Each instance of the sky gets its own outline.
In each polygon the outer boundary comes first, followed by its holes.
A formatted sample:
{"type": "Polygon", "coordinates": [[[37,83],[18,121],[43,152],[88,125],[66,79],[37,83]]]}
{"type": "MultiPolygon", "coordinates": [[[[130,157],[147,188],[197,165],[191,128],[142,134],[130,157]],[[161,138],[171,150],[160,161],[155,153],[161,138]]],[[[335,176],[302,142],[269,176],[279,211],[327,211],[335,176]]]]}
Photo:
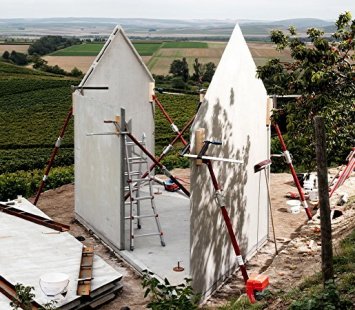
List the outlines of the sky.
{"type": "Polygon", "coordinates": [[[335,20],[339,13],[346,11],[350,11],[355,17],[355,0],[296,0],[294,1],[286,0],[196,0],[82,0],[0,0],[0,18],[37,18],[60,17],[102,17],[125,18],[148,18],[171,19],[234,19],[275,20],[310,17],[331,20],[335,20]]]}

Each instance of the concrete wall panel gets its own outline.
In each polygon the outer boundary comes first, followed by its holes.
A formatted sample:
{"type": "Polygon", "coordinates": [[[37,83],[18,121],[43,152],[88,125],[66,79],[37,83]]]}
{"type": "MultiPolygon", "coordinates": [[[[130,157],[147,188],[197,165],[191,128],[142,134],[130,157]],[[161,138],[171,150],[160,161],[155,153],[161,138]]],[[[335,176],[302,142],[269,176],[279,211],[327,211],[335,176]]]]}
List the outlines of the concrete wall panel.
{"type": "Polygon", "coordinates": [[[104,124],[103,120],[113,120],[116,115],[120,115],[121,106],[126,109],[126,121],[132,120],[132,132],[140,140],[143,131],[146,135],[147,146],[150,151],[154,151],[154,115],[151,103],[151,91],[154,81],[152,77],[132,45],[120,28],[116,28],[82,81],[80,86],[108,86],[110,90],[92,90],[76,91],[73,95],[75,122],[75,210],[79,219],[91,228],[114,247],[119,249],[120,235],[120,182],[121,178],[120,163],[120,142],[117,136],[98,136],[88,137],[87,133],[113,132],[115,127],[111,124],[104,124]]]}
{"type": "MultiPolygon", "coordinates": [[[[225,192],[227,207],[244,258],[249,257],[255,252],[257,246],[265,242],[268,232],[268,223],[267,194],[264,175],[255,174],[253,168],[256,163],[269,158],[268,147],[269,139],[265,123],[267,95],[262,81],[256,78],[256,68],[251,55],[238,25],[237,25],[225,50],[198,114],[192,127],[192,132],[199,128],[206,128],[206,139],[222,141],[222,146],[209,146],[208,155],[222,157],[240,159],[244,161],[242,165],[217,162],[212,162],[218,180],[225,192]]],[[[198,167],[192,161],[191,182],[191,230],[190,234],[191,250],[191,273],[194,288],[198,291],[208,294],[236,267],[236,258],[219,208],[214,198],[214,192],[207,168],[204,164],[198,167]]],[[[194,138],[192,134],[192,145],[194,145],[194,138]]]]}

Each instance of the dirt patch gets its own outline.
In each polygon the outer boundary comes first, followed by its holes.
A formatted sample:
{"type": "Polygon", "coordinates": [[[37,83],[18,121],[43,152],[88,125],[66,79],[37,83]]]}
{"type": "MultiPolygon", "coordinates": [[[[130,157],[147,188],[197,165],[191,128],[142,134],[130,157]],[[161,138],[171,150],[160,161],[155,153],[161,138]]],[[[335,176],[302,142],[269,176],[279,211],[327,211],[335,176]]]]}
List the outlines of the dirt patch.
{"type": "MultiPolygon", "coordinates": [[[[275,216],[276,235],[281,231],[292,236],[292,240],[282,237],[277,239],[279,254],[275,256],[274,244],[271,241],[265,246],[247,263],[247,267],[249,274],[263,272],[269,276],[270,280],[270,285],[269,289],[276,290],[288,291],[298,285],[307,277],[321,270],[321,251],[319,211],[314,215],[312,220],[299,227],[296,232],[292,232],[292,227],[297,227],[297,223],[302,223],[302,219],[297,216],[290,214],[290,219],[285,212],[284,217],[277,213],[277,203],[284,200],[283,195],[290,185],[288,181],[291,176],[287,174],[271,174],[271,181],[273,208],[275,216]],[[296,223],[291,219],[295,219],[296,223]]],[[[332,210],[340,210],[344,214],[332,221],[332,228],[333,244],[336,254],[336,249],[339,242],[347,236],[355,227],[355,201],[345,208],[337,205],[339,199],[342,192],[346,192],[350,196],[355,196],[355,174],[353,174],[336,193],[332,198],[330,202],[332,210]]],[[[244,293],[244,284],[240,272],[237,272],[207,301],[206,306],[213,309],[226,303],[227,300],[234,299],[244,293]]],[[[269,309],[286,309],[287,307],[277,300],[267,308],[269,309]]],[[[336,171],[333,169],[329,172],[334,175],[336,171]]],[[[303,217],[306,215],[302,212],[303,217]]]]}
{"type": "Polygon", "coordinates": [[[69,72],[75,67],[76,67],[80,70],[85,73],[90,67],[94,60],[95,60],[96,56],[47,56],[43,57],[48,63],[48,65],[53,66],[57,65],[61,68],[68,72],[69,72]]]}
{"type": "MultiPolygon", "coordinates": [[[[287,290],[301,282],[303,278],[320,270],[320,239],[319,220],[316,214],[313,220],[306,225],[307,219],[304,210],[298,214],[292,214],[285,212],[286,202],[285,194],[289,191],[295,191],[290,174],[271,174],[271,198],[278,246],[280,253],[275,257],[274,243],[270,241],[262,248],[256,254],[247,264],[248,271],[259,273],[264,272],[270,276],[271,289],[280,289],[287,290]]],[[[115,310],[127,305],[132,309],[144,309],[148,301],[143,298],[144,292],[141,286],[140,276],[127,264],[120,259],[74,219],[74,185],[70,184],[43,193],[37,206],[55,220],[71,225],[71,234],[75,236],[82,236],[89,242],[93,243],[95,247],[95,252],[114,268],[123,274],[123,290],[114,300],[103,307],[104,310],[115,310]]],[[[234,298],[244,292],[244,285],[240,273],[236,272],[209,300],[205,306],[213,309],[220,305],[225,304],[228,299],[234,298]]],[[[355,207],[343,210],[344,214],[333,221],[333,236],[335,243],[346,236],[355,226],[355,207]]],[[[332,198],[331,203],[334,208],[339,198],[339,194],[345,191],[351,196],[355,194],[355,176],[353,175],[332,198]]],[[[176,176],[189,188],[189,169],[173,169],[172,174],[176,176]]],[[[269,309],[282,309],[282,305],[271,305],[269,309]]]]}
{"type": "Polygon", "coordinates": [[[20,45],[12,44],[14,45],[8,44],[0,44],[0,53],[2,56],[3,52],[8,51],[10,54],[13,51],[24,53],[27,53],[29,46],[30,45],[20,45]]]}

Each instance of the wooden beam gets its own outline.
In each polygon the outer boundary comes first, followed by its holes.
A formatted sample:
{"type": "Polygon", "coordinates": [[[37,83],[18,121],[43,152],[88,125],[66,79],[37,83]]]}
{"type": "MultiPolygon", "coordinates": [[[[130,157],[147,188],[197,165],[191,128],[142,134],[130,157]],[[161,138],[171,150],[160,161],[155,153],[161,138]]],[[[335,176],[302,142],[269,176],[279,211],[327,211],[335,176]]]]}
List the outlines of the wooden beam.
{"type": "Polygon", "coordinates": [[[70,230],[70,226],[45,218],[22,210],[20,210],[9,205],[0,204],[0,212],[1,212],[14,216],[18,217],[25,220],[30,221],[36,224],[44,226],[58,231],[63,232],[70,230]]]}
{"type": "Polygon", "coordinates": [[[77,293],[77,295],[82,296],[89,296],[91,291],[92,270],[93,266],[94,251],[94,247],[92,246],[93,245],[83,246],[82,253],[78,282],[77,293]]]}
{"type": "MultiPolygon", "coordinates": [[[[195,132],[195,145],[194,150],[195,154],[199,154],[204,144],[205,138],[205,129],[203,128],[198,128],[195,132]]],[[[196,166],[199,166],[203,164],[203,163],[202,159],[196,159],[195,162],[196,166]]]]}

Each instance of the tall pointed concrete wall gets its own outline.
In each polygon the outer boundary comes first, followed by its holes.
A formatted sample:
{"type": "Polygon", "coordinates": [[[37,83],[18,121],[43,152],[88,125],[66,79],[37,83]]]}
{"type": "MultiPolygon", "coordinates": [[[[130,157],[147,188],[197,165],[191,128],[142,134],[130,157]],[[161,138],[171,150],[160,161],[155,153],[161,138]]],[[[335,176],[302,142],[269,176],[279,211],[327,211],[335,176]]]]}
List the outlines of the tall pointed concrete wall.
{"type": "Polygon", "coordinates": [[[77,90],[73,95],[75,122],[75,211],[78,219],[93,230],[102,238],[116,249],[120,247],[120,182],[121,178],[120,159],[120,142],[117,136],[99,136],[87,137],[88,133],[114,132],[113,124],[104,124],[103,120],[113,120],[116,115],[120,115],[121,106],[126,109],[126,121],[132,120],[132,133],[140,139],[143,132],[147,135],[146,140],[148,149],[154,152],[154,114],[151,102],[151,92],[154,86],[154,80],[122,29],[117,26],[79,86],[90,86],[94,87],[107,86],[109,90],[77,90]]]}
{"type": "MultiPolygon", "coordinates": [[[[266,241],[268,230],[268,213],[267,194],[264,175],[255,174],[253,168],[255,164],[269,158],[268,150],[269,136],[265,126],[267,94],[262,81],[256,78],[256,68],[254,62],[238,25],[234,30],[206,94],[205,99],[197,115],[192,128],[192,146],[194,146],[194,131],[199,128],[206,128],[206,139],[222,141],[223,146],[210,146],[207,154],[212,156],[241,159],[245,162],[241,165],[218,162],[213,162],[213,166],[219,182],[225,192],[227,207],[244,258],[248,258],[253,255],[257,247],[266,241]]],[[[213,187],[206,165],[196,166],[192,161],[191,182],[191,230],[190,235],[191,249],[190,268],[194,287],[197,291],[209,294],[228,275],[236,268],[237,261],[219,208],[215,200],[213,187]]]]}

